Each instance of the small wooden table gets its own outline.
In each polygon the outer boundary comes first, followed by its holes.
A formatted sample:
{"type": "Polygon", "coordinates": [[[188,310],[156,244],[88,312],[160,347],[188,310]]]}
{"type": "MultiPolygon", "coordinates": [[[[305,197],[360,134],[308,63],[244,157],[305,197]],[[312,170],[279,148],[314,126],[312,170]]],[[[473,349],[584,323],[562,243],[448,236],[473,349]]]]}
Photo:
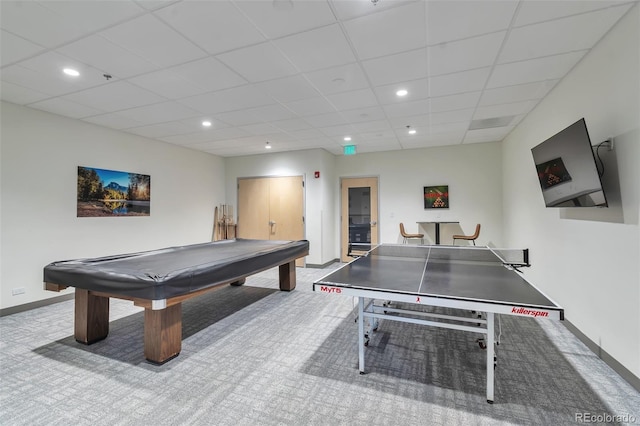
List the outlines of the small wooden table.
{"type": "Polygon", "coordinates": [[[309,241],[273,241],[236,239],[98,258],[55,262],[44,267],[44,286],[46,290],[60,291],[68,287],[75,287],[75,318],[74,335],[77,342],[91,344],[106,338],[109,330],[109,299],[113,297],[133,301],[134,305],[144,307],[144,354],[146,359],[155,364],[162,364],[177,356],[181,352],[182,329],[182,301],[201,295],[223,284],[242,285],[247,276],[278,266],[280,290],[287,291],[295,290],[296,282],[295,259],[308,255],[309,241]]]}

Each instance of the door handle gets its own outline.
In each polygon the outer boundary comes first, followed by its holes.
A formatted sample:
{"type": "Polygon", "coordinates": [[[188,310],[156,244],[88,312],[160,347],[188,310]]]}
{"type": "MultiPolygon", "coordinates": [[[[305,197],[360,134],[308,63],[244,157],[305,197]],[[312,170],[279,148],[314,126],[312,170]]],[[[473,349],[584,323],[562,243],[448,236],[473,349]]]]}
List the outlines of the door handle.
{"type": "Polygon", "coordinates": [[[376,226],[377,225],[377,221],[374,221],[370,222],[371,227],[372,226],[376,226]]]}
{"type": "Polygon", "coordinates": [[[274,221],[269,221],[269,225],[272,226],[276,224],[276,222],[274,221]]]}

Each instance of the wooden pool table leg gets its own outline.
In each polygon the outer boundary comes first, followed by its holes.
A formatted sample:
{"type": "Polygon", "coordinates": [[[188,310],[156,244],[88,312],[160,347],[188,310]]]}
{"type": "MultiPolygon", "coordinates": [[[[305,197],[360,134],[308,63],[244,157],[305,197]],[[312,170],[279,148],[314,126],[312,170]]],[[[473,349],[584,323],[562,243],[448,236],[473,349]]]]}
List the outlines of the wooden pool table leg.
{"type": "Polygon", "coordinates": [[[181,321],[181,303],[177,303],[160,310],[153,310],[150,308],[145,308],[144,321],[144,354],[146,359],[152,363],[157,364],[162,364],[177,356],[181,350],[181,334],[182,330],[181,321]]]}
{"type": "Polygon", "coordinates": [[[76,288],[75,293],[75,318],[74,333],[76,341],[88,345],[104,339],[107,337],[109,329],[109,297],[98,296],[86,290],[76,288]]]}
{"type": "Polygon", "coordinates": [[[279,265],[279,280],[280,290],[286,291],[290,291],[295,289],[296,285],[296,269],[295,260],[284,264],[279,265]]]}

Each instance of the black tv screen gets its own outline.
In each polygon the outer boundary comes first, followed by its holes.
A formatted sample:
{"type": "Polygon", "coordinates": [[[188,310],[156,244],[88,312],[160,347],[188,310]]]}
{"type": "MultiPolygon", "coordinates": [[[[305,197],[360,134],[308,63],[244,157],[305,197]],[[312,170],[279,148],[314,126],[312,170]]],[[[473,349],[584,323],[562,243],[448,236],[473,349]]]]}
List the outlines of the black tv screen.
{"type": "Polygon", "coordinates": [[[607,207],[607,201],[602,186],[585,120],[583,118],[533,148],[532,153],[545,204],[548,207],[607,207]]]}

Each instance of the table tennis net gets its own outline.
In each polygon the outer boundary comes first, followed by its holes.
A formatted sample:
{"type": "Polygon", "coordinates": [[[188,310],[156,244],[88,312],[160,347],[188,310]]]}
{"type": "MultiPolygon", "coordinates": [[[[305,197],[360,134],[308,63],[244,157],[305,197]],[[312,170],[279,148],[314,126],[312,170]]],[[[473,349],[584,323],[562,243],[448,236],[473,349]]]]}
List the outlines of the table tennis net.
{"type": "Polygon", "coordinates": [[[499,263],[510,266],[518,267],[529,266],[529,260],[528,249],[493,248],[476,246],[471,247],[437,246],[416,246],[392,244],[388,245],[383,244],[373,248],[368,254],[368,256],[411,258],[416,258],[447,261],[499,263]]]}

